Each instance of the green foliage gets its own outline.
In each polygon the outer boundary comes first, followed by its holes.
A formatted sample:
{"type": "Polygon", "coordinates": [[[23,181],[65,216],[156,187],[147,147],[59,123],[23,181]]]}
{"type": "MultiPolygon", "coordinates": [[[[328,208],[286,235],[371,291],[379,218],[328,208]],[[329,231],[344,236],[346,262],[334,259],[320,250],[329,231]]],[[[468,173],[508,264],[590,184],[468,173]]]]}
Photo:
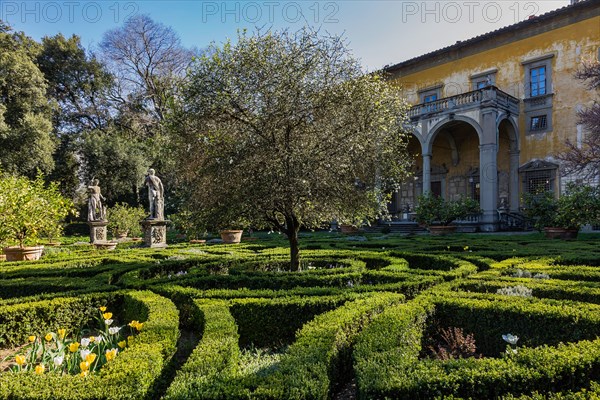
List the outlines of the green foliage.
{"type": "Polygon", "coordinates": [[[52,124],[49,103],[46,98],[46,84],[44,76],[35,63],[35,58],[39,50],[39,46],[29,38],[23,35],[2,31],[0,35],[0,97],[0,151],[0,168],[6,172],[25,175],[33,179],[40,170],[48,174],[54,167],[52,156],[55,146],[54,139],[52,135],[52,124]]]}
{"type": "Polygon", "coordinates": [[[418,197],[418,204],[415,209],[417,221],[427,226],[434,225],[448,225],[453,221],[457,219],[463,218],[471,214],[480,213],[479,202],[469,198],[463,198],[456,200],[446,200],[439,196],[434,195],[430,193],[427,193],[418,197]]]}
{"type": "Polygon", "coordinates": [[[300,227],[319,227],[334,218],[360,220],[377,216],[386,200],[383,193],[404,178],[410,161],[406,151],[407,136],[403,128],[407,107],[396,89],[377,74],[365,74],[340,37],[325,36],[309,30],[240,34],[235,43],[228,42],[221,46],[213,45],[192,66],[182,102],[173,123],[180,145],[181,172],[189,188],[189,209],[197,212],[210,229],[240,217],[257,227],[270,227],[288,235],[293,269],[298,270],[298,231],[300,227]]]}
{"type": "Polygon", "coordinates": [[[516,300],[510,303],[494,300],[495,296],[464,298],[460,296],[422,297],[405,307],[387,310],[361,333],[355,351],[356,368],[360,398],[440,398],[453,395],[462,398],[495,398],[507,393],[529,392],[535,389],[550,392],[581,387],[590,379],[595,379],[597,372],[588,371],[600,362],[600,342],[581,340],[585,338],[594,339],[599,321],[594,307],[575,303],[567,305],[550,301],[516,300]],[[479,360],[469,359],[438,361],[419,359],[423,337],[435,326],[448,326],[449,323],[474,333],[478,350],[489,356],[479,360]],[[516,333],[527,341],[526,346],[540,346],[536,348],[521,347],[520,341],[517,353],[499,358],[491,358],[506,349],[500,335],[508,332],[516,333]],[[564,345],[559,342],[578,341],[577,344],[564,345]]]}
{"type": "Polygon", "coordinates": [[[61,376],[57,374],[49,373],[43,375],[23,374],[0,374],[0,397],[18,399],[40,399],[49,400],[58,398],[63,399],[98,399],[153,398],[153,384],[160,375],[167,360],[173,355],[178,335],[178,315],[177,310],[172,302],[153,293],[132,291],[123,294],[124,308],[131,311],[126,317],[135,317],[141,321],[143,316],[147,316],[142,330],[127,350],[123,351],[115,360],[104,366],[98,374],[92,374],[84,379],[78,376],[61,376]],[[134,311],[141,311],[140,315],[133,314],[134,311]]]}
{"type": "Polygon", "coordinates": [[[590,223],[592,224],[598,221],[600,217],[600,190],[586,185],[580,185],[570,182],[567,186],[565,192],[557,200],[552,192],[546,192],[538,194],[524,193],[523,198],[526,215],[534,220],[535,228],[541,231],[545,227],[559,227],[567,229],[578,229],[583,225],[590,223]]]}
{"type": "Polygon", "coordinates": [[[89,182],[92,178],[99,179],[103,194],[112,204],[122,200],[132,204],[138,199],[138,189],[143,181],[144,176],[150,163],[149,158],[146,153],[147,147],[143,142],[131,140],[118,130],[111,129],[109,132],[93,131],[87,133],[81,137],[83,141],[81,151],[86,162],[83,167],[85,176],[89,182]]]}
{"type": "Polygon", "coordinates": [[[142,235],[140,224],[147,214],[145,210],[141,207],[132,207],[124,203],[120,203],[115,205],[107,210],[108,230],[109,228],[114,238],[120,233],[124,233],[128,234],[132,237],[138,237],[142,235]]]}
{"type": "Polygon", "coordinates": [[[183,399],[200,398],[207,399],[240,398],[241,389],[233,378],[237,375],[240,352],[238,340],[237,326],[226,301],[218,300],[196,300],[196,304],[201,315],[203,329],[201,341],[180,370],[166,392],[165,399],[183,399]]]}
{"type": "Polygon", "coordinates": [[[18,243],[22,248],[26,242],[33,242],[43,235],[53,239],[61,235],[62,229],[61,220],[65,218],[69,213],[74,212],[72,201],[63,197],[59,192],[56,183],[51,183],[47,188],[41,175],[31,182],[28,178],[6,175],[1,175],[0,180],[0,242],[18,243]]]}

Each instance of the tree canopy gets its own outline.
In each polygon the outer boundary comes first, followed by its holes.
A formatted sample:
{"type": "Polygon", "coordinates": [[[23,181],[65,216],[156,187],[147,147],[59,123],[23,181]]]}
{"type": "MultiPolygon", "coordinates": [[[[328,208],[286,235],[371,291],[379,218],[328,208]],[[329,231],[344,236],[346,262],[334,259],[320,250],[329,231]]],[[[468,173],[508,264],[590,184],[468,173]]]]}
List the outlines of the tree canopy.
{"type": "Polygon", "coordinates": [[[299,269],[298,232],[301,226],[309,228],[319,227],[334,218],[353,221],[376,217],[385,205],[385,193],[405,177],[409,159],[406,150],[407,136],[403,129],[406,113],[406,106],[397,90],[377,74],[365,74],[341,37],[323,35],[316,31],[303,30],[296,32],[240,33],[235,44],[229,41],[221,46],[214,44],[191,68],[179,114],[174,123],[180,138],[181,171],[189,184],[188,206],[211,225],[224,227],[250,223],[258,227],[269,226],[287,235],[290,241],[292,269],[299,269]]]}
{"type": "Polygon", "coordinates": [[[0,146],[2,150],[0,154],[0,167],[6,172],[19,174],[31,177],[35,177],[39,171],[48,172],[54,168],[54,162],[52,156],[55,146],[52,134],[51,110],[46,97],[46,82],[43,74],[35,63],[35,58],[39,51],[39,45],[22,34],[11,33],[6,26],[0,32],[0,146]]]}

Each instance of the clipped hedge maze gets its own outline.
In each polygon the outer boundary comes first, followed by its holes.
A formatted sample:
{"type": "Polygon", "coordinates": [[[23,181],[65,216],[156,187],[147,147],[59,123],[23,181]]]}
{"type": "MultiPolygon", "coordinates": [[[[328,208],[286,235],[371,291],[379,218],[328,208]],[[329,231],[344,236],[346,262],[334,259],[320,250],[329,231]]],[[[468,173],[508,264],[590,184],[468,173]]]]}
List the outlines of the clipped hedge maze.
{"type": "MultiPolygon", "coordinates": [[[[88,376],[0,372],[0,399],[330,399],[343,392],[346,398],[374,399],[499,398],[528,399],[582,399],[600,395],[600,269],[594,266],[593,254],[559,256],[542,249],[543,258],[526,253],[518,243],[503,242],[495,246],[486,239],[473,245],[437,239],[414,239],[410,247],[388,242],[349,243],[320,240],[307,241],[300,272],[287,271],[287,249],[269,243],[232,246],[174,246],[162,251],[132,248],[109,253],[97,252],[83,246],[61,249],[37,262],[3,263],[0,270],[0,344],[6,367],[30,334],[40,336],[60,328],[75,332],[91,324],[99,306],[108,305],[121,321],[140,320],[145,326],[131,346],[97,372],[88,376]],[[472,357],[436,359],[431,351],[446,328],[460,328],[477,345],[472,357]],[[501,337],[509,333],[519,337],[518,344],[509,346],[501,337]],[[502,257],[499,248],[515,248],[502,257]]],[[[585,249],[585,242],[574,245],[585,249]]]]}

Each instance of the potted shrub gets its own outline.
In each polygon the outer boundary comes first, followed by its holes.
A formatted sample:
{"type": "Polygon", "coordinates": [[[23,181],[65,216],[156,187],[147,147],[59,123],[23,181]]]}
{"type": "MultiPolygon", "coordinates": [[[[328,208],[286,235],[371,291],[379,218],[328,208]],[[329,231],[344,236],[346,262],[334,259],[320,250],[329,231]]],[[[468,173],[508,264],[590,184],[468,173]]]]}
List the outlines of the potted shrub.
{"type": "Polygon", "coordinates": [[[450,225],[452,221],[480,212],[480,208],[478,202],[469,198],[463,198],[456,200],[445,200],[441,197],[429,193],[419,196],[417,207],[415,209],[417,222],[427,227],[432,234],[445,234],[454,232],[456,227],[450,225]]]}
{"type": "Polygon", "coordinates": [[[249,226],[249,223],[247,219],[240,215],[235,216],[230,216],[227,220],[223,219],[218,225],[219,233],[224,244],[233,244],[240,243],[243,235],[243,230],[249,226]]]}
{"type": "Polygon", "coordinates": [[[125,203],[119,203],[107,210],[108,228],[114,238],[125,239],[129,234],[133,237],[139,237],[142,233],[140,223],[146,216],[145,210],[141,207],[134,207],[130,206],[125,203]]]}
{"type": "Polygon", "coordinates": [[[26,178],[7,175],[2,175],[0,179],[0,242],[14,245],[3,249],[7,261],[36,260],[41,256],[44,246],[26,246],[30,244],[37,244],[40,235],[49,234],[55,237],[60,235],[62,231],[61,221],[70,213],[75,213],[73,202],[60,194],[56,182],[46,186],[42,176],[38,176],[34,181],[26,178]]]}
{"type": "Polygon", "coordinates": [[[600,189],[584,185],[578,185],[572,182],[566,185],[565,193],[557,199],[552,192],[545,192],[538,194],[524,194],[523,199],[525,215],[533,220],[536,229],[545,232],[546,237],[550,238],[573,239],[577,237],[578,232],[582,225],[597,222],[600,218],[600,189]]]}

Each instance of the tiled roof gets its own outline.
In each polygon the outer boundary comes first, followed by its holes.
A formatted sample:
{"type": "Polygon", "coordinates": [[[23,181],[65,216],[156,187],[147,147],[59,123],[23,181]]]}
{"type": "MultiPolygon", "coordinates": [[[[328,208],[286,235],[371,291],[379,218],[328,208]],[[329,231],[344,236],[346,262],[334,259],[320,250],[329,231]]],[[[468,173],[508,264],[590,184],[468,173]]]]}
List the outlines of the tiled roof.
{"type": "Polygon", "coordinates": [[[466,47],[495,38],[502,34],[509,32],[513,32],[553,20],[555,17],[572,12],[576,12],[576,9],[581,9],[596,5],[600,5],[600,0],[583,0],[574,4],[565,6],[556,10],[537,16],[533,16],[526,20],[495,30],[463,41],[459,41],[454,44],[413,58],[394,65],[383,67],[383,71],[392,72],[406,66],[418,63],[441,54],[466,47]]]}

